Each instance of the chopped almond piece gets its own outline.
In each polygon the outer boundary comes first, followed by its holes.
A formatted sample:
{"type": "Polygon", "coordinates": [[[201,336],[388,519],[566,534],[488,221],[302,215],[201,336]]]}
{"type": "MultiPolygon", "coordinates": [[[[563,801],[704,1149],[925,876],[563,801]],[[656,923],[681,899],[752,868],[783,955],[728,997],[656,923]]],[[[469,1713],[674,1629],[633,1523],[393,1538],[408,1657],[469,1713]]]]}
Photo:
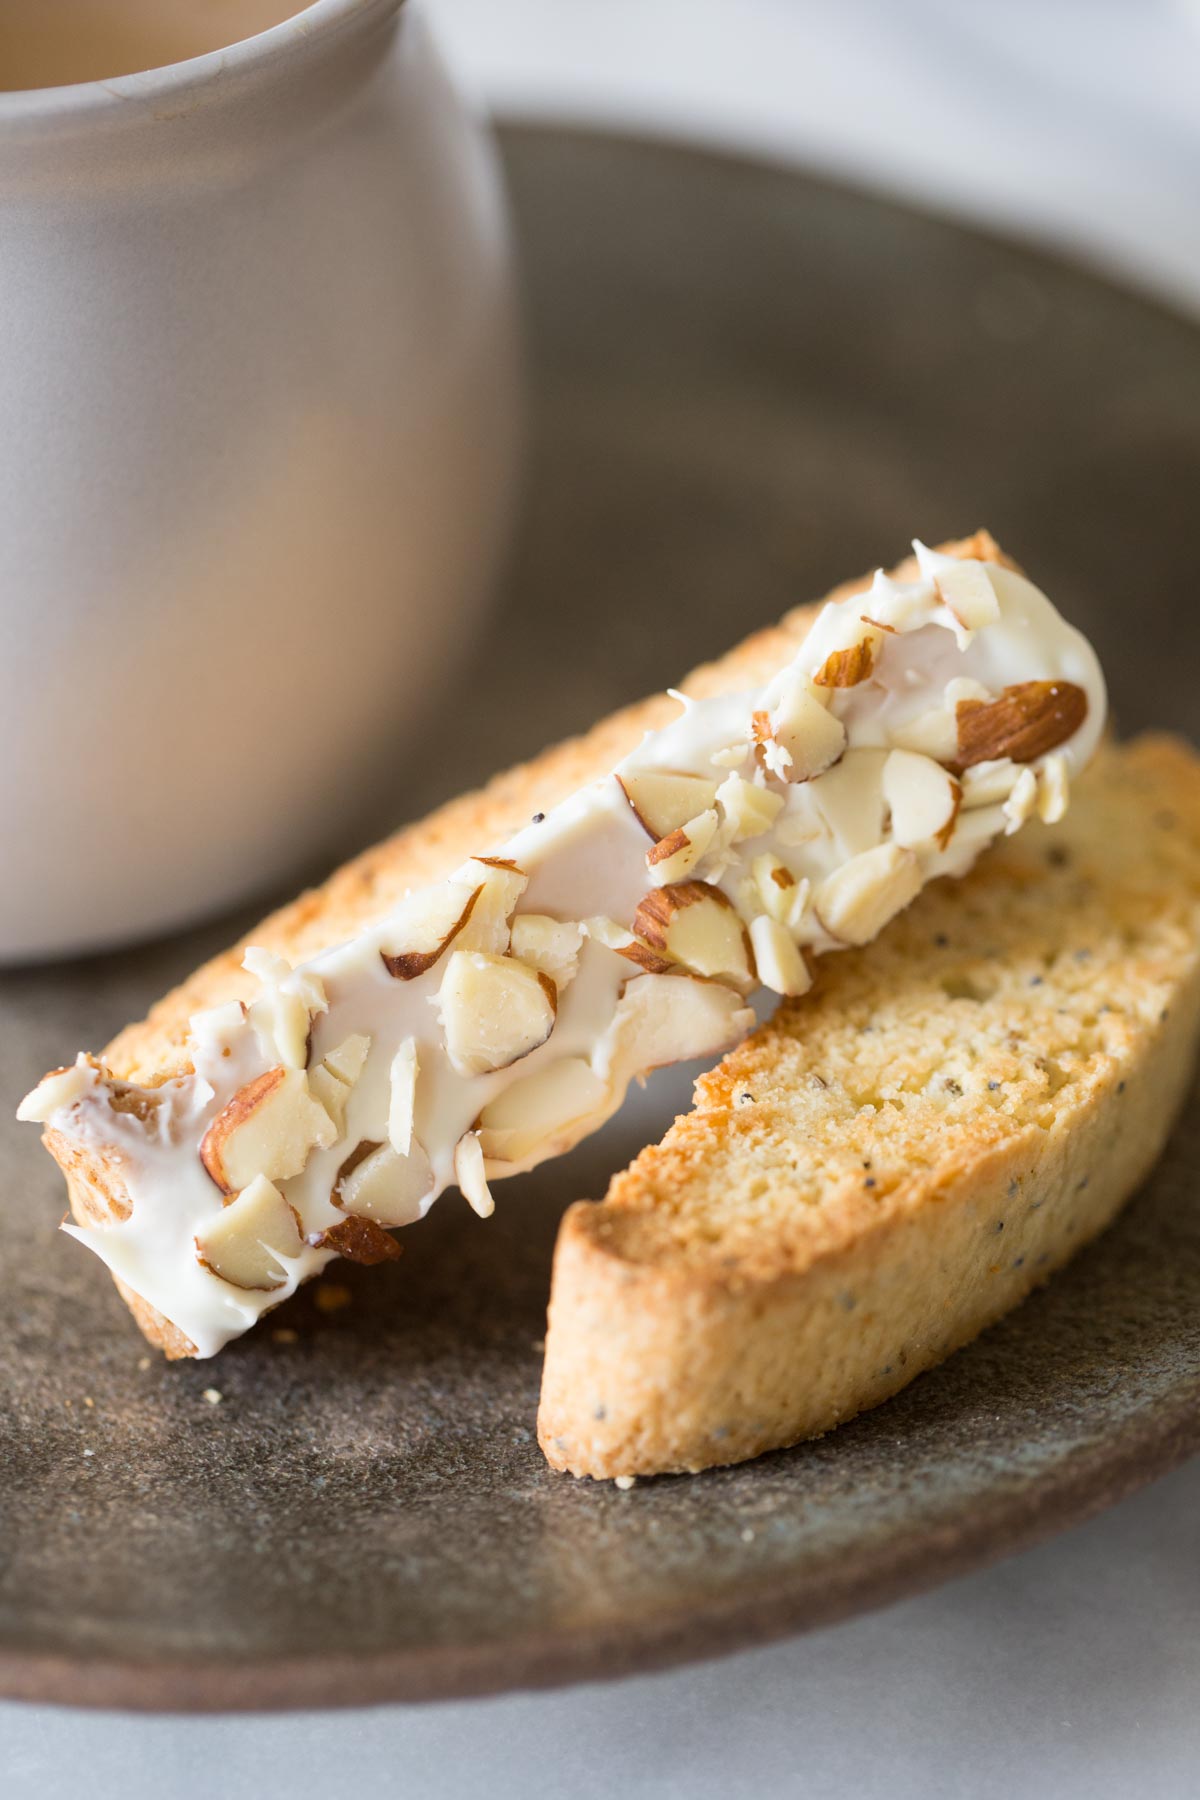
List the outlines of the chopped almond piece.
{"type": "Polygon", "coordinates": [[[787,755],[788,761],[786,779],[791,782],[806,782],[818,776],[838,761],[846,747],[846,729],[808,685],[797,679],[790,682],[772,717],[771,733],[787,755]]]}
{"type": "Polygon", "coordinates": [[[920,864],[912,851],[888,842],[856,856],[826,880],[817,891],[815,904],[818,917],[828,933],[844,944],[861,945],[870,942],[897,913],[910,903],[923,886],[920,864]]]}
{"type": "Polygon", "coordinates": [[[608,1109],[609,1087],[581,1057],[566,1057],[516,1081],[482,1109],[477,1124],[482,1152],[488,1162],[519,1163],[536,1153],[543,1155],[556,1154],[573,1142],[580,1126],[608,1109]]]}
{"type": "Polygon", "coordinates": [[[658,951],[697,974],[748,986],[753,982],[749,951],[744,924],[722,891],[700,882],[686,882],[650,891],[639,904],[633,922],[635,932],[652,951],[658,951]]]}
{"type": "Polygon", "coordinates": [[[620,1079],[683,1060],[714,1054],[729,1047],[753,1027],[754,1015],[735,991],[717,982],[680,975],[644,975],[631,980],[618,1003],[613,1023],[593,1062],[604,1079],[613,1073],[620,1079]]]}
{"type": "Polygon", "coordinates": [[[784,797],[735,774],[730,774],[716,791],[717,806],[722,816],[721,834],[732,844],[759,836],[770,829],[784,805],[784,797]]]}
{"type": "Polygon", "coordinates": [[[562,921],[548,915],[527,913],[517,915],[512,922],[509,952],[520,961],[550,977],[560,991],[573,979],[578,969],[579,954],[583,933],[581,925],[572,921],[562,921]]]}
{"type": "Polygon", "coordinates": [[[892,837],[897,844],[909,848],[933,842],[943,851],[948,845],[961,800],[961,786],[940,764],[927,757],[905,750],[893,750],[883,767],[883,795],[890,809],[892,837]]]}
{"type": "Polygon", "coordinates": [[[656,843],[713,806],[717,785],[714,781],[688,774],[656,771],[637,771],[616,776],[635,815],[656,843]]]}
{"type": "Polygon", "coordinates": [[[784,997],[797,997],[807,992],[812,984],[812,977],[803,954],[785,927],[769,915],[762,914],[751,923],[750,932],[758,977],[762,985],[784,997]]]}
{"type": "Polygon", "coordinates": [[[483,1153],[478,1132],[465,1133],[456,1146],[454,1154],[455,1176],[464,1197],[479,1217],[486,1219],[494,1213],[495,1203],[487,1183],[483,1153]]]}
{"type": "Polygon", "coordinates": [[[456,950],[451,956],[437,997],[447,1051],[454,1069],[462,1075],[472,1076],[499,1070],[523,1058],[547,1040],[554,1028],[558,998],[553,980],[512,957],[456,950]]]}
{"type": "Polygon", "coordinates": [[[361,1265],[372,1266],[399,1259],[402,1254],[402,1246],[385,1230],[371,1219],[354,1215],[348,1216],[322,1231],[317,1240],[317,1247],[334,1251],[344,1259],[361,1265]]]}
{"type": "Polygon", "coordinates": [[[412,1149],[416,1086],[419,1069],[417,1041],[410,1036],[401,1042],[391,1063],[389,1075],[389,1096],[388,1141],[399,1156],[408,1157],[412,1149]]]}
{"type": "Polygon", "coordinates": [[[245,1189],[258,1174],[272,1181],[284,1180],[301,1173],[313,1148],[328,1148],[336,1140],[337,1128],[323,1107],[311,1095],[304,1071],[279,1066],[266,1071],[237,1092],[209,1127],[200,1145],[200,1159],[216,1184],[227,1194],[245,1189]]]}
{"type": "Polygon", "coordinates": [[[400,1155],[390,1144],[362,1143],[343,1163],[331,1195],[332,1203],[342,1211],[373,1220],[383,1227],[404,1226],[422,1217],[422,1204],[434,1187],[433,1171],[423,1147],[414,1137],[408,1155],[400,1155]]]}
{"type": "Polygon", "coordinates": [[[976,562],[964,560],[944,570],[935,578],[933,584],[938,596],[964,631],[972,633],[998,621],[1000,617],[999,602],[986,568],[976,562]]]}
{"type": "Polygon", "coordinates": [[[196,1257],[211,1273],[245,1291],[270,1291],[285,1284],[288,1275],[282,1263],[300,1256],[304,1246],[296,1213],[279,1191],[264,1175],[258,1175],[226,1205],[219,1216],[194,1239],[196,1257]]]}
{"type": "Polygon", "coordinates": [[[395,928],[404,946],[394,951],[381,951],[381,958],[390,975],[405,981],[419,978],[432,968],[469,921],[483,891],[483,883],[470,886],[452,883],[407,898],[395,928]]]}
{"type": "Polygon", "coordinates": [[[654,845],[646,856],[647,865],[654,880],[665,885],[684,879],[697,867],[717,834],[719,821],[714,807],[698,815],[654,845]]]}

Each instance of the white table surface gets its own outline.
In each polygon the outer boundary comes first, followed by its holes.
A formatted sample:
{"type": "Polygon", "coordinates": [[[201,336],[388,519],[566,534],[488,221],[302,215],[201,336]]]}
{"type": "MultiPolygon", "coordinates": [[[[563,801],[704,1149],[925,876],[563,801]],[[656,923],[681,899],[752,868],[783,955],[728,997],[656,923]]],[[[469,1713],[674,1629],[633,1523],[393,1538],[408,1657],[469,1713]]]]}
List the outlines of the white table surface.
{"type": "MultiPolygon", "coordinates": [[[[616,1685],[442,1706],[272,1718],[158,1719],[0,1706],[0,1791],[7,1800],[230,1800],[488,1796],[488,1800],[829,1796],[897,1800],[1118,1800],[1182,1800],[1200,1790],[1200,1462],[1090,1523],[1026,1555],[870,1617],[734,1659],[616,1685]]],[[[526,116],[606,122],[718,141],[841,173],[1065,244],[1193,307],[1200,301],[1200,0],[1001,0],[826,0],[431,0],[451,63],[480,102],[526,116]]]]}

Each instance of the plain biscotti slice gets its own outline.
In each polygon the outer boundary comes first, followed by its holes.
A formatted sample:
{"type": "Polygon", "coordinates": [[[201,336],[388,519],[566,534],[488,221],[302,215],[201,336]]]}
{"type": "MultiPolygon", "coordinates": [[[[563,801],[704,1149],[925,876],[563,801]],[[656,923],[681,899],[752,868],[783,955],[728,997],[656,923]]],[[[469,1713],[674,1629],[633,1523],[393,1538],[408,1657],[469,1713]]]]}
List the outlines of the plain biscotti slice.
{"type": "Polygon", "coordinates": [[[884,1399],[1000,1317],[1107,1224],[1157,1159],[1190,1080],[1200,1008],[1200,761],[1178,741],[1149,737],[1098,757],[1060,826],[1032,829],[992,851],[962,883],[933,886],[867,950],[826,960],[812,995],[791,1004],[696,1085],[696,1108],[614,1181],[603,1204],[578,1203],[566,1215],[557,1244],[539,1428],[552,1465],[595,1478],[704,1469],[817,1435],[884,1399]]]}

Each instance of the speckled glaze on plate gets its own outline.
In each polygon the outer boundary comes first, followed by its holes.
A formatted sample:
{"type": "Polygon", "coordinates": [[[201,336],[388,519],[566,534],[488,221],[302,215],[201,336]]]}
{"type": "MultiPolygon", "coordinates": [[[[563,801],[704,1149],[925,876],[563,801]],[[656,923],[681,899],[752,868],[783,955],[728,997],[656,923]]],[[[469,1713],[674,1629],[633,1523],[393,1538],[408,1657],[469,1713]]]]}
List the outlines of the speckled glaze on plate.
{"type": "MultiPolygon", "coordinates": [[[[95,1046],[247,921],[240,918],[144,951],[0,979],[0,1166],[6,1282],[0,1326],[0,1690],[42,1699],[162,1708],[278,1707],[451,1696],[630,1672],[762,1641],[886,1601],[1020,1547],[1117,1499],[1200,1445],[1200,1117],[1190,1108],[1158,1173],[1111,1233],[1016,1314],[888,1405],[823,1440],[742,1468],[616,1490],[552,1475],[533,1435],[549,1263],[558,1213],[658,1130],[687,1093],[677,1074],[568,1160],[502,1187],[497,1217],[485,1224],[448,1196],[393,1267],[338,1270],[213,1363],[168,1366],[146,1350],[101,1268],[55,1232],[62,1201],[55,1169],[9,1113],[23,1087],[82,1043],[95,1046]]],[[[430,755],[380,774],[378,829],[645,691],[846,574],[898,554],[913,529],[931,541],[987,522],[1099,644],[1124,729],[1162,720],[1200,735],[1193,500],[1200,487],[1200,335],[1180,319],[1076,269],[896,206],[797,176],[685,150],[529,129],[504,136],[530,304],[534,442],[526,519],[503,605],[472,653],[449,731],[431,723],[430,755]]]]}

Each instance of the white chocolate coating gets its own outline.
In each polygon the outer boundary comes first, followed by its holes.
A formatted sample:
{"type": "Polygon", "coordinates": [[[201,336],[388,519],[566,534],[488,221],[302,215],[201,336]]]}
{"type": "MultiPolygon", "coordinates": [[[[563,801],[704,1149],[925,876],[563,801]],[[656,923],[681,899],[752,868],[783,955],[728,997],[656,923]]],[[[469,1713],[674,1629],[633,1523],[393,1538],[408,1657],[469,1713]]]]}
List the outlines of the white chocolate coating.
{"type": "MultiPolygon", "coordinates": [[[[794,661],[760,691],[684,703],[679,719],[649,736],[620,766],[490,852],[529,877],[515,910],[585,924],[576,972],[559,986],[556,1018],[547,1039],[508,1067],[463,1075],[449,1057],[437,1002],[453,944],[427,971],[407,981],[390,974],[382,956],[405,948],[406,917],[424,897],[408,898],[352,940],[328,950],[293,974],[260,958],[268,1006],[221,1008],[192,1022],[193,1074],[147,1092],[146,1116],[111,1108],[113,1083],[83,1058],[68,1075],[48,1078],[21,1109],[76,1142],[119,1156],[132,1208],[124,1222],[64,1226],[209,1356],[322,1268],[334,1253],[315,1240],[347,1217],[332,1198],[341,1168],[358,1145],[388,1143],[393,1062],[409,1039],[418,1063],[411,1131],[433,1171],[430,1183],[390,1225],[416,1221],[455,1178],[456,1151],[490,1101],[539,1070],[577,1058],[602,1081],[603,1102],[512,1162],[486,1164],[489,1178],[516,1172],[569,1147],[617,1110],[630,1079],[644,1071],[620,1003],[632,983],[678,983],[678,973],[644,973],[610,944],[620,939],[593,919],[631,927],[638,904],[656,883],[646,857],[652,840],[631,808],[621,781],[648,771],[682,772],[721,784],[745,747],[738,774],[780,801],[765,832],[735,841],[723,830],[686,879],[718,887],[749,925],[768,908],[753,873],[767,856],[793,880],[788,930],[809,957],[864,939],[828,918],[871,919],[876,874],[903,865],[905,899],[929,878],[964,874],[986,843],[1038,811],[1052,818],[1099,741],[1105,718],[1105,686],[1093,651],[1028,580],[999,566],[965,564],[918,547],[921,579],[905,586],[880,573],[871,591],[825,608],[794,661]],[[336,1140],[310,1151],[301,1171],[277,1182],[302,1232],[300,1254],[277,1257],[277,1286],[245,1291],[218,1277],[199,1257],[196,1244],[229,1201],[200,1158],[203,1135],[241,1089],[287,1058],[282,1024],[272,1029],[268,1005],[292,992],[311,1009],[308,1069],[354,1034],[371,1040],[363,1069],[348,1091],[336,1140]],[[1086,714],[1071,736],[1020,769],[1003,761],[971,771],[946,838],[899,849],[879,790],[887,754],[951,700],[986,697],[1034,681],[1071,683],[1086,695],[1086,714]],[[814,780],[790,780],[774,746],[756,758],[750,739],[752,715],[775,712],[798,681],[846,728],[846,753],[814,780]],[[875,660],[868,677],[852,686],[812,689],[812,676],[862,633],[871,620],[875,660]],[[962,580],[964,569],[983,572],[983,623],[972,632],[944,602],[938,579],[962,580]]],[[[753,1015],[729,989],[708,982],[690,1055],[717,1054],[749,1029],[753,1015]]],[[[479,880],[477,864],[455,876],[467,896],[479,880]]]]}

